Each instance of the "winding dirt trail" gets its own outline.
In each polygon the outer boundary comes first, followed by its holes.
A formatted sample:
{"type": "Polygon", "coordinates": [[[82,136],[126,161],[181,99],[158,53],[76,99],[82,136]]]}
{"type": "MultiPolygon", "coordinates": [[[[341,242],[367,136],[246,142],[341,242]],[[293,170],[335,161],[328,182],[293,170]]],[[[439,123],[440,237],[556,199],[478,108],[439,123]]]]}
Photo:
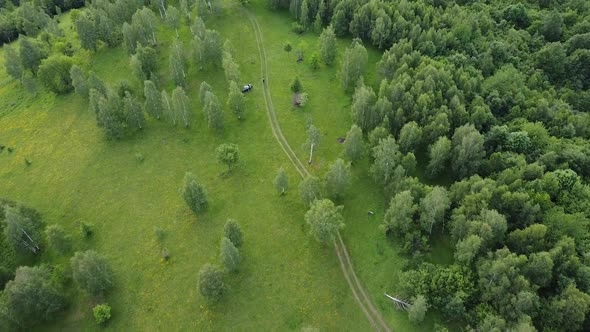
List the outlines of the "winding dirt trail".
{"type": "MultiPolygon", "coordinates": [[[[277,117],[270,92],[270,78],[268,74],[268,67],[266,59],[266,54],[263,42],[262,32],[256,19],[250,12],[245,11],[251,23],[255,35],[260,57],[262,79],[264,79],[263,88],[263,93],[266,106],[267,114],[273,134],[284,152],[299,174],[303,179],[311,174],[293,151],[281,130],[277,117]]],[[[380,313],[367,295],[358,278],[354,270],[346,247],[339,232],[337,232],[337,238],[334,242],[335,251],[339,261],[341,269],[356,302],[363,312],[375,330],[390,332],[391,330],[387,325],[380,313]]]]}

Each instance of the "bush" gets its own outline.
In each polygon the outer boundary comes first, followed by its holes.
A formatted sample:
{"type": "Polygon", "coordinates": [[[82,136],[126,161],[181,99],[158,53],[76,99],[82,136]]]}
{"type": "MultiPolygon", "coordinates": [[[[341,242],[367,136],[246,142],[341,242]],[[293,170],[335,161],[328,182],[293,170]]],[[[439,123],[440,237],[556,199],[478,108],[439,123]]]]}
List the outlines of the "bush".
{"type": "Polygon", "coordinates": [[[111,317],[111,307],[107,304],[98,304],[100,305],[96,305],[93,309],[93,313],[96,323],[100,325],[106,323],[111,317]]]}
{"type": "Polygon", "coordinates": [[[80,222],[80,229],[83,236],[83,237],[88,238],[92,235],[93,231],[92,229],[92,225],[88,224],[82,222],[81,224],[80,222]]]}
{"type": "Polygon", "coordinates": [[[291,30],[296,33],[298,34],[302,34],[305,31],[304,26],[297,22],[294,22],[291,26],[291,30]]]}
{"type": "Polygon", "coordinates": [[[43,85],[51,91],[60,94],[65,94],[73,89],[72,82],[70,75],[70,69],[73,65],[71,58],[61,55],[55,55],[44,60],[39,67],[38,76],[43,85]]]}

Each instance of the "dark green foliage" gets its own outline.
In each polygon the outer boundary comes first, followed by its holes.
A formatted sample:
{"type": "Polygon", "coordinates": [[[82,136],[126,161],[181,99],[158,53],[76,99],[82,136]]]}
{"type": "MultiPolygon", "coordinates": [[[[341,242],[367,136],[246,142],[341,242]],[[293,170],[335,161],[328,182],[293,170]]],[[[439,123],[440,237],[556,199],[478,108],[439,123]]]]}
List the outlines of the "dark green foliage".
{"type": "Polygon", "coordinates": [[[240,226],[236,221],[232,219],[228,219],[225,224],[224,227],[224,236],[230,240],[233,244],[234,246],[240,248],[243,243],[243,234],[240,226]]]}
{"type": "Polygon", "coordinates": [[[217,267],[213,265],[209,264],[205,264],[199,271],[199,279],[198,286],[200,294],[205,297],[206,300],[210,302],[215,302],[219,300],[225,292],[227,288],[223,280],[223,274],[221,270],[217,267]]]}
{"type": "Polygon", "coordinates": [[[182,195],[186,203],[189,207],[195,214],[199,214],[204,212],[208,207],[207,193],[206,192],[202,185],[198,183],[195,177],[191,173],[187,172],[184,178],[184,182],[182,190],[182,195]]]}
{"type": "Polygon", "coordinates": [[[26,266],[17,268],[14,280],[8,282],[3,292],[0,296],[0,309],[3,313],[2,320],[6,320],[6,324],[14,324],[13,329],[28,329],[38,323],[51,320],[55,318],[55,314],[65,306],[65,302],[62,293],[53,280],[50,270],[45,266],[27,267],[26,266]]]}
{"type": "Polygon", "coordinates": [[[223,237],[221,241],[220,252],[220,258],[225,268],[229,272],[235,272],[238,270],[240,263],[240,254],[238,250],[234,245],[232,241],[226,237],[223,237]]]}
{"type": "Polygon", "coordinates": [[[90,250],[83,252],[76,252],[70,261],[73,278],[82,290],[94,297],[100,297],[113,287],[113,273],[105,258],[94,251],[90,250]]]}
{"type": "Polygon", "coordinates": [[[97,304],[93,309],[93,315],[97,324],[101,325],[106,323],[111,317],[111,307],[107,304],[97,304]]]}
{"type": "Polygon", "coordinates": [[[40,44],[35,40],[25,37],[21,37],[19,44],[19,53],[21,61],[22,67],[27,70],[29,70],[36,75],[40,64],[42,59],[46,57],[45,52],[41,48],[40,44]]]}
{"type": "Polygon", "coordinates": [[[80,67],[76,65],[72,65],[70,69],[70,75],[72,86],[77,94],[88,99],[89,95],[89,90],[88,79],[86,74],[80,67]]]}
{"type": "Polygon", "coordinates": [[[303,91],[303,86],[298,76],[296,76],[293,80],[290,85],[290,90],[294,93],[299,93],[303,91]]]}

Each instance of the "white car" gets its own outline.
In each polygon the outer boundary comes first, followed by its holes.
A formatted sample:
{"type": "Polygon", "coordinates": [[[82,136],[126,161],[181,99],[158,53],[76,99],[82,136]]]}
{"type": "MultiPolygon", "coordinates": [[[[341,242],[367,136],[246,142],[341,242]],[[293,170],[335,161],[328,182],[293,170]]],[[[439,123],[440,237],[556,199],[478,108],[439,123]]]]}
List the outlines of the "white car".
{"type": "Polygon", "coordinates": [[[243,85],[242,92],[243,93],[250,91],[253,87],[253,85],[252,84],[248,84],[244,86],[243,85]]]}

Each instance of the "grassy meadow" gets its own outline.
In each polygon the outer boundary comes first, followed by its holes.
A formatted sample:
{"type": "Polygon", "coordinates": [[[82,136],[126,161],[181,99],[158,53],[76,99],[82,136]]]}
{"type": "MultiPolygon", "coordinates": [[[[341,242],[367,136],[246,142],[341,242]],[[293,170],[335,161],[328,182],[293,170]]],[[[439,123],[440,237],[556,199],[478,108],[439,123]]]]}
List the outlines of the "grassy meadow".
{"type": "MultiPolygon", "coordinates": [[[[75,239],[77,249],[94,249],[106,256],[115,270],[116,286],[105,299],[113,307],[113,318],[105,329],[130,331],[175,330],[299,330],[310,327],[331,331],[365,331],[371,329],[369,323],[353,299],[331,246],[323,247],[310,237],[303,219],[305,209],[296,190],[300,179],[273,136],[268,122],[261,88],[260,62],[252,27],[237,2],[226,3],[222,16],[207,20],[207,28],[219,30],[223,39],[230,39],[235,49],[234,58],[239,64],[243,83],[254,83],[254,90],[247,95],[246,121],[238,121],[226,108],[224,133],[218,136],[207,128],[197,98],[199,85],[204,80],[211,84],[220,101],[225,104],[227,86],[222,69],[202,71],[190,66],[186,90],[192,102],[191,128],[174,127],[165,121],[148,120],[146,128],[132,137],[117,141],[107,141],[88,108],[87,101],[75,95],[55,96],[40,90],[34,97],[8,76],[0,62],[0,143],[15,148],[14,152],[0,154],[0,195],[39,209],[46,224],[61,224],[75,239]],[[206,305],[197,290],[197,274],[202,264],[219,261],[219,244],[227,218],[237,219],[244,231],[245,243],[241,250],[243,260],[240,271],[226,278],[231,290],[214,306],[206,305]],[[194,217],[178,193],[186,171],[192,172],[209,192],[210,209],[203,217],[194,217]],[[220,143],[238,143],[242,162],[230,176],[224,175],[225,167],[216,161],[214,150],[220,143]],[[274,189],[273,180],[279,167],[284,167],[290,179],[290,189],[285,197],[279,197],[274,189]],[[83,240],[78,229],[80,221],[94,225],[95,232],[89,241],[83,240]],[[155,227],[164,229],[163,248],[156,239],[155,227]],[[162,248],[168,249],[171,258],[167,263],[160,260],[162,248]],[[23,158],[31,159],[32,165],[27,167],[23,158]],[[136,154],[144,155],[145,161],[138,161],[136,154]]],[[[291,19],[287,15],[269,11],[262,0],[247,5],[260,22],[269,63],[269,83],[281,126],[292,147],[302,160],[307,160],[305,124],[310,116],[323,135],[310,169],[315,175],[322,176],[331,161],[340,156],[343,146],[336,141],[350,128],[350,97],[342,92],[336,66],[311,71],[307,63],[297,63],[295,54],[284,52],[283,46],[288,40],[296,50],[302,40],[308,46],[307,57],[316,48],[318,36],[310,33],[300,36],[290,32],[291,19]],[[289,83],[298,74],[311,101],[304,109],[292,110],[289,83]]],[[[382,292],[395,293],[397,277],[405,260],[397,255],[398,249],[377,229],[384,213],[383,195],[368,174],[369,160],[365,159],[353,167],[353,185],[343,201],[346,227],[342,233],[358,276],[391,328],[396,331],[432,330],[433,317],[420,326],[412,326],[404,313],[395,311],[382,292]],[[367,210],[376,210],[376,215],[368,218],[367,210]]],[[[101,47],[85,66],[111,85],[125,78],[140,86],[131,77],[128,53],[121,47],[112,49],[101,47]]],[[[78,295],[61,317],[43,330],[98,330],[90,310],[93,305],[86,296],[78,295]]],[[[162,25],[158,29],[159,78],[169,93],[173,87],[168,68],[168,48],[176,37],[174,31],[162,25]]],[[[379,57],[378,50],[370,50],[367,82],[374,83],[374,66],[379,57]]],[[[186,50],[190,47],[190,31],[184,23],[179,32],[186,50]]],[[[66,13],[60,23],[68,35],[76,38],[66,13]]],[[[40,261],[53,262],[67,259],[44,253],[40,261]]],[[[351,40],[340,40],[340,56],[351,40]]],[[[436,260],[447,260],[448,255],[438,254],[436,260]]]]}

